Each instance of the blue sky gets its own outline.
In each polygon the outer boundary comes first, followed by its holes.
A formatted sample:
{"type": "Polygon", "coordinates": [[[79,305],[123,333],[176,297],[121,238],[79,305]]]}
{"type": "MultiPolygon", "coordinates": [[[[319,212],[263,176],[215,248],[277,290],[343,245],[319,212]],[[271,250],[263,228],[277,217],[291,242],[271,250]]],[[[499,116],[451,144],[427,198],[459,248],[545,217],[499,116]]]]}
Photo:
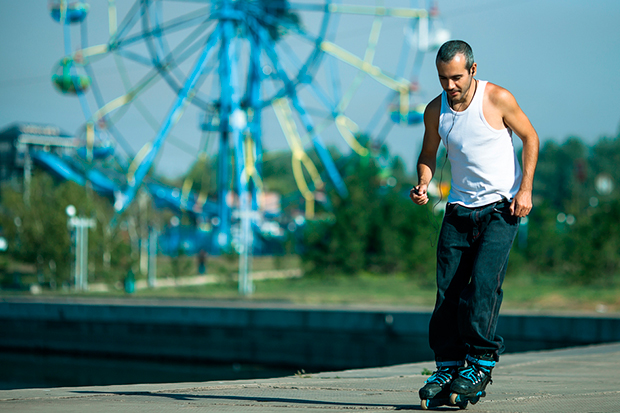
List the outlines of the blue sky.
{"type": "MultiPolygon", "coordinates": [[[[570,136],[578,136],[590,145],[603,136],[617,136],[620,124],[620,114],[616,100],[620,91],[617,81],[620,64],[620,0],[591,0],[587,2],[572,0],[468,0],[438,0],[445,27],[450,30],[453,38],[466,40],[472,45],[478,66],[478,78],[496,83],[510,90],[531,120],[543,141],[551,139],[561,142],[570,136]]],[[[61,95],[53,89],[50,80],[51,69],[63,54],[62,29],[49,16],[46,0],[1,0],[0,29],[2,63],[0,67],[0,129],[16,121],[54,124],[74,133],[85,120],[76,99],[61,95]]],[[[411,168],[417,155],[423,130],[419,127],[398,128],[386,141],[392,150],[402,156],[411,168]]],[[[441,91],[431,56],[426,60],[421,73],[422,100],[429,101],[441,91]]],[[[349,32],[346,41],[351,44],[366,41],[356,31],[345,27],[349,32]]],[[[280,149],[283,145],[281,138],[265,144],[267,148],[280,149]]],[[[385,35],[402,36],[402,30],[385,29],[385,35]]],[[[265,118],[265,130],[275,129],[274,120],[265,118]]],[[[94,7],[102,7],[108,2],[92,1],[94,7]]],[[[92,27],[105,26],[106,21],[92,22],[92,27]]],[[[171,173],[182,172],[171,165],[171,173]]]]}

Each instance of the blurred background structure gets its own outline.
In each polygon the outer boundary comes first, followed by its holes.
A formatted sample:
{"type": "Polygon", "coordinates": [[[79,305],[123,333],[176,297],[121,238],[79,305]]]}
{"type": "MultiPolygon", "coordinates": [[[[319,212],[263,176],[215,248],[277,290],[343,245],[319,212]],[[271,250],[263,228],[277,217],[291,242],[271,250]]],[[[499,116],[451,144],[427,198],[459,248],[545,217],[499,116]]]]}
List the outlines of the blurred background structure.
{"type": "MultiPolygon", "coordinates": [[[[359,156],[377,156],[384,140],[395,124],[410,125],[420,124],[424,105],[418,94],[418,79],[425,55],[450,37],[439,20],[435,3],[422,1],[423,8],[402,7],[398,2],[360,2],[348,5],[339,2],[231,1],[204,2],[136,2],[132,5],[109,1],[106,7],[80,2],[50,1],[48,11],[64,32],[64,54],[52,72],[52,83],[59,92],[76,97],[86,118],[72,139],[41,142],[25,138],[29,129],[47,130],[54,126],[12,125],[4,135],[23,159],[7,154],[12,177],[19,166],[24,170],[24,200],[29,207],[33,160],[57,177],[84,186],[113,202],[115,213],[106,227],[115,228],[120,215],[140,197],[141,224],[138,228],[143,267],[148,266],[149,241],[156,241],[157,226],[150,223],[145,205],[150,201],[191,218],[193,227],[191,254],[239,253],[240,292],[248,294],[253,290],[248,275],[250,253],[274,253],[282,239],[280,196],[263,188],[263,143],[274,139],[263,131],[263,119],[276,119],[291,151],[292,174],[303,199],[296,222],[314,218],[316,200],[331,210],[326,192],[327,180],[343,198],[349,191],[322,136],[338,134],[359,156]],[[162,165],[188,166],[181,187],[161,183],[162,165]],[[363,107],[375,112],[369,121],[361,116],[357,90],[371,88],[378,100],[363,107]],[[358,32],[353,51],[336,43],[344,28],[355,27],[358,32]],[[172,130],[187,117],[197,130],[179,137],[172,134],[172,130]],[[398,25],[405,35],[396,37],[382,33],[384,25],[398,25]],[[401,44],[398,57],[384,53],[395,41],[401,44]],[[102,21],[107,22],[108,33],[96,31],[102,21]],[[110,65],[115,65],[116,76],[111,77],[110,65]],[[62,154],[55,148],[74,149],[62,154]],[[361,127],[355,117],[365,121],[361,127]]],[[[83,246],[82,226],[76,226],[77,246],[83,246]]],[[[76,260],[76,275],[87,260],[76,260]]],[[[182,248],[168,237],[173,249],[182,248]]]]}
{"type": "MultiPolygon", "coordinates": [[[[423,127],[419,126],[424,104],[440,92],[431,54],[447,37],[462,38],[472,43],[482,77],[501,84],[513,92],[541,135],[543,146],[536,188],[537,209],[520,231],[515,261],[529,271],[558,272],[580,280],[612,278],[616,271],[615,233],[610,233],[617,190],[616,158],[618,117],[611,91],[617,56],[609,52],[620,39],[615,24],[620,8],[614,1],[597,1],[585,7],[579,2],[533,2],[473,1],[466,6],[454,1],[219,1],[76,2],[52,1],[45,10],[20,1],[2,18],[1,32],[14,40],[1,46],[10,65],[3,65],[0,96],[2,207],[3,264],[8,274],[35,274],[41,285],[87,285],[145,282],[153,288],[158,277],[236,272],[242,294],[252,293],[252,256],[289,257],[293,273],[332,272],[408,273],[416,261],[415,277],[432,273],[432,238],[438,224],[428,217],[441,211],[441,200],[449,189],[449,166],[443,167],[436,183],[437,206],[429,212],[409,208],[405,193],[415,180],[413,166],[420,147],[423,127]],[[575,240],[588,230],[600,240],[584,244],[575,240]],[[553,227],[554,241],[540,232],[553,227]],[[90,224],[86,233],[76,223],[90,224]]],[[[20,284],[18,276],[6,276],[5,284],[20,284]]]]}

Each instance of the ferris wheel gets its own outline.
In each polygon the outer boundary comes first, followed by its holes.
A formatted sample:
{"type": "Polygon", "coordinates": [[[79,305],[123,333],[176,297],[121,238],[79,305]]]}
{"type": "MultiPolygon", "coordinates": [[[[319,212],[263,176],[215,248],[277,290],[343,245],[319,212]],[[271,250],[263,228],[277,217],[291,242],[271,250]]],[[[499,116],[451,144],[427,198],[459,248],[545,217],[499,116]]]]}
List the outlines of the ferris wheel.
{"type": "Polygon", "coordinates": [[[282,136],[291,149],[294,178],[305,201],[306,216],[312,217],[317,196],[330,183],[344,196],[348,192],[325,143],[339,139],[361,156],[367,156],[373,145],[382,142],[394,125],[413,125],[421,122],[424,107],[419,97],[418,77],[425,54],[449,39],[449,34],[441,25],[434,1],[377,0],[353,1],[348,5],[336,0],[137,0],[133,2],[68,2],[63,0],[50,2],[51,16],[64,27],[64,55],[53,71],[52,82],[63,93],[78,96],[86,120],[78,134],[83,142],[85,160],[95,163],[100,156],[115,164],[122,178],[103,186],[113,192],[115,210],[121,214],[134,200],[140,188],[147,188],[155,198],[176,198],[184,209],[217,219],[218,245],[223,246],[231,242],[231,224],[236,210],[247,241],[261,197],[263,149],[282,136]],[[191,181],[171,195],[152,181],[148,173],[155,168],[184,168],[208,158],[217,159],[217,194],[212,202],[204,192],[193,190],[191,181]],[[313,149],[321,163],[317,166],[308,154],[313,149]],[[358,141],[362,134],[371,138],[371,145],[358,141]]]}

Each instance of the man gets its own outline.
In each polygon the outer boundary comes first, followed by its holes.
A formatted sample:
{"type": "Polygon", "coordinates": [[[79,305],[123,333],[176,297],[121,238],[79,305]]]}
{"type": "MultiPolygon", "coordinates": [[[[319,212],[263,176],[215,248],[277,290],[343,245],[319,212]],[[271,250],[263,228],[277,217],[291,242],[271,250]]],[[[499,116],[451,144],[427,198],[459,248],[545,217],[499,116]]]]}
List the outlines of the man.
{"type": "Polygon", "coordinates": [[[532,187],[539,146],[537,133],[511,93],[502,87],[475,78],[477,68],[471,47],[463,41],[448,41],[438,51],[436,65],[443,92],[427,106],[424,116],[425,129],[423,145],[417,166],[419,184],[411,190],[410,197],[415,204],[424,205],[428,202],[428,187],[435,172],[437,152],[440,142],[445,145],[452,169],[452,182],[437,248],[437,298],[429,329],[430,345],[435,354],[437,370],[420,390],[423,408],[448,403],[461,405],[478,402],[491,378],[491,371],[504,348],[503,339],[496,335],[496,326],[502,299],[502,285],[506,269],[509,252],[517,232],[520,218],[527,216],[532,208],[532,187]],[[515,154],[512,136],[513,131],[523,142],[522,169],[515,154]]]}

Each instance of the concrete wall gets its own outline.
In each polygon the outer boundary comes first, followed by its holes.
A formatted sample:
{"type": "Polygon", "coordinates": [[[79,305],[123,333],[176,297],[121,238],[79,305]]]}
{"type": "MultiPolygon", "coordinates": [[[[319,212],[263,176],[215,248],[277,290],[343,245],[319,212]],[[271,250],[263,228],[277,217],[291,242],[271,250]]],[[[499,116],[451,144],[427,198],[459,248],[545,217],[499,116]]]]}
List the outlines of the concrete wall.
{"type": "MultiPolygon", "coordinates": [[[[135,302],[125,304],[120,300],[110,303],[64,302],[32,302],[0,299],[0,347],[33,351],[51,351],[131,357],[175,358],[208,361],[272,364],[309,370],[354,368],[430,360],[434,357],[427,344],[429,312],[419,311],[303,308],[291,306],[229,305],[185,305],[181,302],[135,302]]],[[[505,315],[500,318],[499,332],[506,340],[507,351],[511,352],[607,342],[620,341],[620,318],[505,315]]]]}

